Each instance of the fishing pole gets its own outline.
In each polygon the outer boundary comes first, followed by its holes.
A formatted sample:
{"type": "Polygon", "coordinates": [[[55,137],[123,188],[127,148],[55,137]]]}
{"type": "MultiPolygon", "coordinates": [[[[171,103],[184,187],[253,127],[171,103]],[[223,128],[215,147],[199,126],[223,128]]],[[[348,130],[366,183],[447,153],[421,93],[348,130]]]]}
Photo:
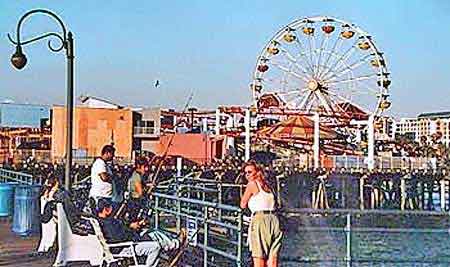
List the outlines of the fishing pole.
{"type": "MultiPolygon", "coordinates": [[[[164,162],[168,154],[170,148],[174,140],[175,134],[175,132],[170,138],[168,143],[162,156],[159,162],[155,172],[152,176],[151,182],[151,186],[149,189],[148,194],[151,194],[152,190],[158,185],[159,181],[158,176],[164,162]]],[[[187,108],[189,107],[193,99],[194,94],[193,91],[192,91],[182,111],[181,116],[185,116],[187,108]]],[[[177,126],[181,121],[174,125],[177,126]]]]}

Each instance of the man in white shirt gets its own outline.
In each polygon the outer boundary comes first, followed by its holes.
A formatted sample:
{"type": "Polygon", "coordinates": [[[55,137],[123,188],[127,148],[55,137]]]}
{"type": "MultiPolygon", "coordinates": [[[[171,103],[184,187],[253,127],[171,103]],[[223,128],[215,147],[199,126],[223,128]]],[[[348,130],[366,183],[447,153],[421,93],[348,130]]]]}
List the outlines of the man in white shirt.
{"type": "Polygon", "coordinates": [[[93,164],[91,170],[91,187],[90,191],[89,196],[95,199],[96,203],[99,198],[106,198],[111,199],[113,195],[113,188],[112,183],[113,175],[112,171],[106,162],[112,161],[114,157],[115,152],[115,148],[111,145],[105,145],[102,149],[101,153],[101,157],[97,158],[93,164]]]}

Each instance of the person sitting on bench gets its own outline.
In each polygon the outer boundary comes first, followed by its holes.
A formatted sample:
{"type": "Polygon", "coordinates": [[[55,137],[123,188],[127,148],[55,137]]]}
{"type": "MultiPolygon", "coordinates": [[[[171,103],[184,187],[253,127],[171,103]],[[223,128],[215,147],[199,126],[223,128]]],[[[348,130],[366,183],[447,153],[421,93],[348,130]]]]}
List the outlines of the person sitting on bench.
{"type": "Polygon", "coordinates": [[[34,255],[41,256],[49,254],[52,248],[56,248],[54,246],[56,239],[57,227],[56,210],[56,206],[55,195],[59,189],[59,183],[58,179],[54,174],[50,174],[45,181],[42,192],[40,197],[41,217],[41,237],[37,251],[34,255]]]}
{"type": "MultiPolygon", "coordinates": [[[[132,241],[136,242],[135,251],[137,256],[146,256],[145,266],[150,267],[154,267],[158,266],[160,250],[162,249],[169,252],[172,251],[176,251],[172,254],[172,258],[169,266],[174,266],[179,259],[184,250],[187,245],[187,234],[186,229],[182,228],[177,239],[173,239],[160,232],[139,233],[145,225],[144,220],[132,222],[128,226],[122,221],[113,217],[112,214],[112,204],[110,199],[99,199],[97,204],[98,210],[98,218],[104,237],[108,243],[115,243],[128,241],[132,241]]],[[[131,251],[126,251],[134,248],[129,247],[116,252],[122,254],[131,254],[131,251]]]]}

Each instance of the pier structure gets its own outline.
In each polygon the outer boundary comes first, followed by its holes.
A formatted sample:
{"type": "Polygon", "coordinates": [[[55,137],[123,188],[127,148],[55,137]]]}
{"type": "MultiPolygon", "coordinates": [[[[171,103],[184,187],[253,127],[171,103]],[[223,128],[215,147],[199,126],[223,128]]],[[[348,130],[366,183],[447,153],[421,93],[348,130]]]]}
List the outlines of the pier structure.
{"type": "MultiPolygon", "coordinates": [[[[343,237],[344,243],[339,243],[345,253],[340,258],[321,259],[320,256],[306,258],[295,253],[282,255],[281,260],[290,264],[304,264],[301,266],[313,266],[318,263],[333,266],[358,266],[364,262],[402,264],[416,263],[427,264],[431,262],[445,264],[444,259],[429,259],[425,260],[392,258],[388,259],[372,258],[361,258],[358,254],[359,247],[354,243],[364,234],[375,233],[404,235],[413,234],[430,235],[448,232],[449,188],[449,180],[445,173],[436,173],[423,171],[403,172],[325,172],[278,166],[271,170],[266,170],[276,190],[288,236],[300,233],[307,235],[314,233],[321,235],[332,233],[343,237]],[[419,218],[412,228],[404,226],[412,218],[419,218]]],[[[178,168],[173,169],[173,175],[161,181],[150,203],[151,208],[151,228],[175,234],[182,227],[187,227],[190,244],[182,264],[209,266],[248,266],[250,257],[245,243],[248,224],[245,212],[236,207],[246,186],[238,181],[231,181],[239,175],[239,170],[226,168],[207,169],[190,172],[178,160],[178,168]]],[[[2,181],[13,181],[27,183],[39,183],[33,176],[7,170],[1,170],[2,181]]]]}

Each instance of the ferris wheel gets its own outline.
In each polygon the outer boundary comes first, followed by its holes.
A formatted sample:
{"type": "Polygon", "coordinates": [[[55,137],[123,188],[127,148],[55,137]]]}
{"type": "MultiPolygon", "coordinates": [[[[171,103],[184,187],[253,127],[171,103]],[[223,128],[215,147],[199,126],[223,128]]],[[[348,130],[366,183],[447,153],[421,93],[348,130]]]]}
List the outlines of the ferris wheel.
{"type": "Polygon", "coordinates": [[[255,107],[259,109],[285,108],[298,110],[307,113],[318,113],[328,116],[354,118],[362,114],[378,116],[391,105],[388,99],[389,95],[389,86],[391,82],[386,60],[383,54],[377,47],[372,36],[354,24],[335,18],[323,16],[318,16],[296,20],[284,27],[275,34],[263,49],[257,60],[251,87],[255,107]]]}

